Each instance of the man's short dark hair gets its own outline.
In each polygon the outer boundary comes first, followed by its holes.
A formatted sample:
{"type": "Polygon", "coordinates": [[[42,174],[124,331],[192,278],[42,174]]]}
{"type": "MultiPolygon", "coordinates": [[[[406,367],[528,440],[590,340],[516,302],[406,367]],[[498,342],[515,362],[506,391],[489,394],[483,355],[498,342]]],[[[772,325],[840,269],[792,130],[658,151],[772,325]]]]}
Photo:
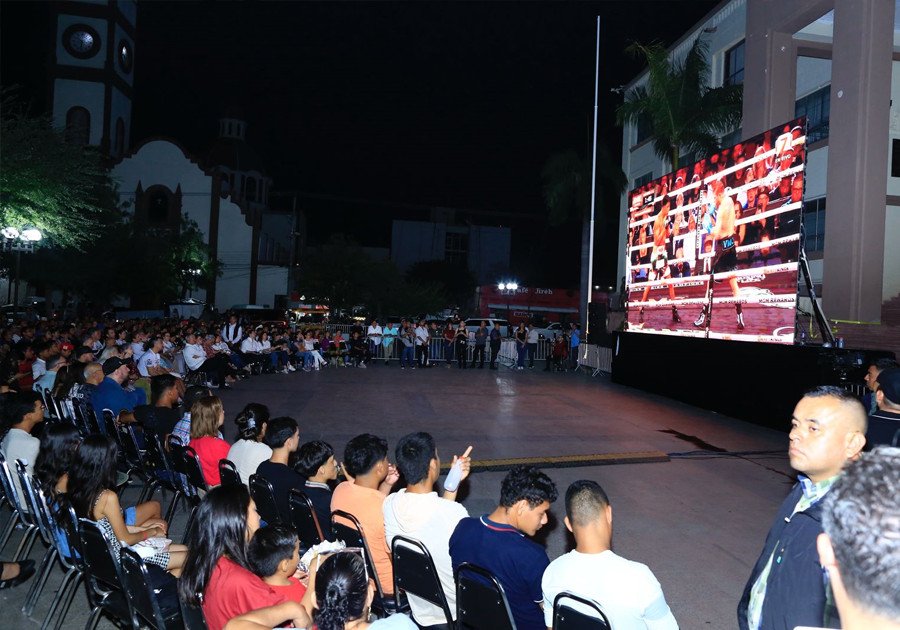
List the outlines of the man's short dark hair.
{"type": "Polygon", "coordinates": [[[287,441],[298,431],[298,424],[296,420],[291,417],[285,416],[270,419],[267,425],[266,432],[263,441],[266,445],[273,449],[282,448],[287,441]]]}
{"type": "Polygon", "coordinates": [[[171,374],[167,373],[150,377],[151,401],[154,405],[166,391],[176,386],[177,378],[171,374]]]}
{"type": "Polygon", "coordinates": [[[396,466],[408,484],[415,484],[425,480],[428,474],[429,466],[432,459],[436,459],[437,455],[434,439],[428,432],[415,432],[402,437],[395,448],[396,466]]]}
{"type": "Polygon", "coordinates": [[[257,530],[248,545],[248,560],[251,569],[258,577],[265,578],[274,575],[278,569],[278,564],[283,561],[292,559],[294,547],[298,540],[297,535],[291,528],[281,525],[267,525],[257,530]]]}
{"type": "Polygon", "coordinates": [[[335,453],[333,448],[328,442],[318,440],[304,443],[298,450],[298,457],[295,467],[296,472],[307,478],[313,477],[317,472],[328,460],[335,453]]]}
{"type": "Polygon", "coordinates": [[[862,455],[858,461],[850,463],[826,495],[823,503],[822,522],[823,528],[830,538],[841,577],[849,597],[862,608],[879,616],[894,619],[900,618],[900,600],[897,596],[897,589],[900,584],[900,468],[900,449],[880,446],[862,455]]]}
{"type": "Polygon", "coordinates": [[[586,526],[599,518],[604,508],[610,504],[608,496],[597,482],[590,480],[579,480],[572,483],[566,491],[565,500],[566,513],[572,526],[586,526]]]}
{"type": "Polygon", "coordinates": [[[519,465],[512,468],[503,480],[501,484],[500,507],[511,507],[520,500],[526,500],[531,508],[535,508],[545,501],[552,503],[557,499],[558,495],[557,489],[553,481],[545,474],[534,466],[519,465]]]}
{"type": "Polygon", "coordinates": [[[900,363],[893,359],[885,357],[883,357],[873,361],[868,365],[873,366],[878,370],[881,371],[888,369],[895,368],[900,368],[900,363]]]}
{"type": "Polygon", "coordinates": [[[804,396],[812,398],[827,397],[833,397],[843,402],[858,402],[856,396],[849,390],[838,386],[830,385],[821,385],[810,389],[805,392],[804,396]]]}
{"type": "Polygon", "coordinates": [[[344,465],[348,473],[354,477],[368,473],[379,462],[387,458],[388,448],[387,440],[371,434],[362,434],[353,438],[347,443],[344,453],[344,465]]]}

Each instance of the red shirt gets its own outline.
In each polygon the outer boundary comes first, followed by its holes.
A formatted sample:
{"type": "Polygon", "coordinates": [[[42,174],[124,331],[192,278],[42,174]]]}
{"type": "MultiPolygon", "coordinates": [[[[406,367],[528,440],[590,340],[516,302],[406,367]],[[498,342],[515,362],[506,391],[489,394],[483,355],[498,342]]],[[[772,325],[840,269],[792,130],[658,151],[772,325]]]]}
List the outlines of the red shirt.
{"type": "Polygon", "coordinates": [[[288,600],[300,602],[308,589],[296,578],[292,576],[287,579],[292,583],[288,586],[267,584],[275,593],[283,596],[288,600]]]}
{"type": "Polygon", "coordinates": [[[218,465],[220,460],[227,458],[230,447],[228,443],[219,438],[210,436],[190,440],[189,446],[194,449],[199,458],[203,474],[206,481],[209,486],[216,486],[221,484],[218,465]]]}
{"type": "Polygon", "coordinates": [[[204,602],[202,606],[209,630],[222,630],[228,621],[234,617],[259,608],[276,605],[288,601],[284,592],[276,592],[259,577],[231,560],[223,556],[218,561],[213,571],[204,594],[204,602]]]}

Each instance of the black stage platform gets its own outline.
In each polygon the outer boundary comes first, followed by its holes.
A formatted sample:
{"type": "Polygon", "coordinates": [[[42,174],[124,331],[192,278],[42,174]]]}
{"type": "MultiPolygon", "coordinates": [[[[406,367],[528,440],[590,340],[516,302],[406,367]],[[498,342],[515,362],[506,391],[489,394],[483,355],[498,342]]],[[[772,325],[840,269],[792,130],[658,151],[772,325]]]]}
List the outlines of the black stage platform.
{"type": "Polygon", "coordinates": [[[704,408],[786,432],[793,409],[805,390],[823,384],[860,387],[869,362],[880,357],[894,357],[892,352],[714,340],[624,332],[615,334],[613,342],[612,382],[652,392],[704,408]]]}

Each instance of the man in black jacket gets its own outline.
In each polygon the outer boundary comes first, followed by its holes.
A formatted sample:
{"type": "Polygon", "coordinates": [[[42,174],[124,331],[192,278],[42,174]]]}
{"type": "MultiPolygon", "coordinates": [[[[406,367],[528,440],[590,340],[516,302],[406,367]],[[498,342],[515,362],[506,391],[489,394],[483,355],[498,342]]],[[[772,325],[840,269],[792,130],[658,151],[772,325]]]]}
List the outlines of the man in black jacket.
{"type": "Polygon", "coordinates": [[[816,549],[816,539],[822,531],[821,520],[822,499],[840,475],[845,463],[857,458],[865,443],[866,417],[864,408],[852,394],[838,387],[822,386],[808,392],[796,406],[791,421],[789,456],[791,466],[799,473],[798,482],[782,504],[766,539],[763,550],[753,569],[738,607],[738,622],[741,630],[790,630],[797,626],[833,627],[835,620],[826,618],[837,611],[826,611],[826,603],[831,602],[816,549]]]}

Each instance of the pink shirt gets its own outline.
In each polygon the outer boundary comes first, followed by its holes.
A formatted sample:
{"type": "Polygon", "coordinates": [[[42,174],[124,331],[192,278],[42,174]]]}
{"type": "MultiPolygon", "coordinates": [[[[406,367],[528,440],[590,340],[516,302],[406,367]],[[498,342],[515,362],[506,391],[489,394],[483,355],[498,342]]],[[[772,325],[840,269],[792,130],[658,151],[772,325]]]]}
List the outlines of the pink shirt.
{"type": "Polygon", "coordinates": [[[331,509],[344,511],[356,516],[362,527],[373,558],[374,565],[383,589],[385,593],[393,593],[393,574],[390,550],[386,541],[383,508],[385,497],[380,491],[360,486],[346,480],[336,487],[332,496],[331,509]]]}

